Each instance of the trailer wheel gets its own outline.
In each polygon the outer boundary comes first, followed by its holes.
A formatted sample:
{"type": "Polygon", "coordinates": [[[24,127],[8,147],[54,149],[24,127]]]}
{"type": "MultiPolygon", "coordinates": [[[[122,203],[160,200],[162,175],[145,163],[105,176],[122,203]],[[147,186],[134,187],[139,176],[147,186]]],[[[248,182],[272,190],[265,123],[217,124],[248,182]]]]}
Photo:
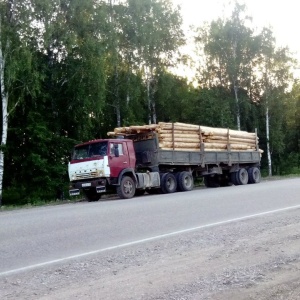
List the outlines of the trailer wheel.
{"type": "Polygon", "coordinates": [[[102,195],[98,193],[97,194],[96,189],[90,189],[86,190],[83,190],[83,193],[85,198],[88,202],[92,202],[100,200],[101,196],[102,195]]]}
{"type": "Polygon", "coordinates": [[[178,174],[177,179],[178,190],[181,191],[190,191],[193,189],[194,185],[194,180],[192,174],[188,172],[184,171],[178,174]]]}
{"type": "Polygon", "coordinates": [[[167,193],[173,193],[176,191],[177,187],[177,182],[175,176],[171,173],[164,173],[161,179],[161,188],[162,192],[166,194],[167,193]]]}
{"type": "Polygon", "coordinates": [[[259,183],[261,180],[261,175],[260,170],[256,167],[252,167],[248,169],[249,183],[251,184],[255,183],[259,183]]]}
{"type": "Polygon", "coordinates": [[[237,170],[236,176],[236,180],[239,185],[244,185],[248,183],[248,173],[246,169],[245,168],[241,168],[238,172],[237,170]]]}
{"type": "Polygon", "coordinates": [[[117,187],[117,192],[118,196],[122,199],[127,199],[132,198],[135,194],[136,189],[135,184],[132,178],[128,176],[124,176],[121,180],[120,186],[117,187]]]}

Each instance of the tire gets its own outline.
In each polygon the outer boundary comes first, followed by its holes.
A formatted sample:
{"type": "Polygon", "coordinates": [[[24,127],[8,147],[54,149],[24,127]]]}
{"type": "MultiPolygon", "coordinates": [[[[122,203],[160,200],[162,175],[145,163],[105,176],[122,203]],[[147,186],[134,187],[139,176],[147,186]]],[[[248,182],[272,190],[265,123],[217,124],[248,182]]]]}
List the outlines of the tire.
{"type": "Polygon", "coordinates": [[[178,190],[181,191],[190,191],[193,189],[194,185],[194,180],[192,174],[188,172],[184,171],[182,172],[180,172],[177,177],[177,182],[178,190]]]}
{"type": "Polygon", "coordinates": [[[83,193],[85,198],[88,202],[92,202],[100,200],[101,196],[102,195],[98,193],[97,194],[96,189],[90,189],[86,190],[83,190],[83,193]]]}
{"type": "Polygon", "coordinates": [[[248,183],[248,179],[249,179],[247,170],[245,168],[241,168],[240,170],[236,172],[236,180],[239,186],[240,185],[244,185],[248,183]]]}
{"type": "Polygon", "coordinates": [[[239,185],[237,181],[237,172],[234,172],[230,173],[230,181],[231,181],[233,185],[239,185]]]}
{"type": "Polygon", "coordinates": [[[252,184],[257,183],[259,183],[261,180],[261,174],[259,168],[256,167],[252,167],[248,169],[248,173],[249,179],[248,183],[252,184]]]}
{"type": "Polygon", "coordinates": [[[117,192],[118,196],[122,199],[128,199],[132,198],[135,194],[136,190],[136,188],[134,180],[132,178],[128,176],[124,176],[121,180],[120,186],[117,187],[117,192]]]}
{"type": "Polygon", "coordinates": [[[161,181],[161,189],[164,194],[171,193],[172,193],[176,192],[177,186],[177,182],[175,176],[171,173],[166,173],[162,176],[161,181]]]}

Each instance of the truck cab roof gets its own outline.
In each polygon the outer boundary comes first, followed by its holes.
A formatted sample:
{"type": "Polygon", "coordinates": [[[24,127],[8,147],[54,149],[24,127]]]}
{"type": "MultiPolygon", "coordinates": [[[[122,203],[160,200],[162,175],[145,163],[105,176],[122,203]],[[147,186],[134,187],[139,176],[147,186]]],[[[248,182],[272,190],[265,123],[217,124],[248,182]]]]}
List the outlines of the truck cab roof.
{"type": "Polygon", "coordinates": [[[79,147],[82,146],[96,143],[108,141],[106,142],[119,142],[121,141],[130,142],[128,141],[132,142],[132,140],[128,139],[96,139],[92,140],[82,143],[75,145],[75,147],[79,147]]]}

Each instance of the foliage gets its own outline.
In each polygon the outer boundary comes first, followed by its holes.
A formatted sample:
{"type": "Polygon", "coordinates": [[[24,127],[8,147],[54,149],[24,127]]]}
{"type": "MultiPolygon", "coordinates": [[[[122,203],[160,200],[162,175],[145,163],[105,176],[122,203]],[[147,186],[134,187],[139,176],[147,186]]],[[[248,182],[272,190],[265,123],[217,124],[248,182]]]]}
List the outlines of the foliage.
{"type": "Polygon", "coordinates": [[[250,80],[256,60],[257,51],[259,48],[259,38],[254,35],[254,30],[244,24],[251,18],[244,16],[245,12],[245,6],[236,3],[230,19],[220,19],[211,22],[209,26],[199,29],[195,41],[199,44],[205,57],[205,61],[203,67],[199,73],[199,80],[201,85],[209,87],[217,86],[221,86],[230,90],[235,101],[235,111],[237,128],[241,130],[241,117],[245,117],[242,110],[246,108],[242,103],[252,99],[247,99],[245,91],[249,91],[251,82],[250,80]]]}

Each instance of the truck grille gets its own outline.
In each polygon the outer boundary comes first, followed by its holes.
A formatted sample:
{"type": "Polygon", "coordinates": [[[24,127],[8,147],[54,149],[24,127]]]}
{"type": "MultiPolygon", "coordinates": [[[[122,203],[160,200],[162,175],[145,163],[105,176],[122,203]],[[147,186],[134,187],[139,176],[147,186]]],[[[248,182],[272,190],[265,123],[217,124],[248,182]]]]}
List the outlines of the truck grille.
{"type": "Polygon", "coordinates": [[[82,173],[76,174],[76,180],[85,179],[91,178],[95,178],[99,177],[98,172],[89,172],[87,173],[82,173]]]}

